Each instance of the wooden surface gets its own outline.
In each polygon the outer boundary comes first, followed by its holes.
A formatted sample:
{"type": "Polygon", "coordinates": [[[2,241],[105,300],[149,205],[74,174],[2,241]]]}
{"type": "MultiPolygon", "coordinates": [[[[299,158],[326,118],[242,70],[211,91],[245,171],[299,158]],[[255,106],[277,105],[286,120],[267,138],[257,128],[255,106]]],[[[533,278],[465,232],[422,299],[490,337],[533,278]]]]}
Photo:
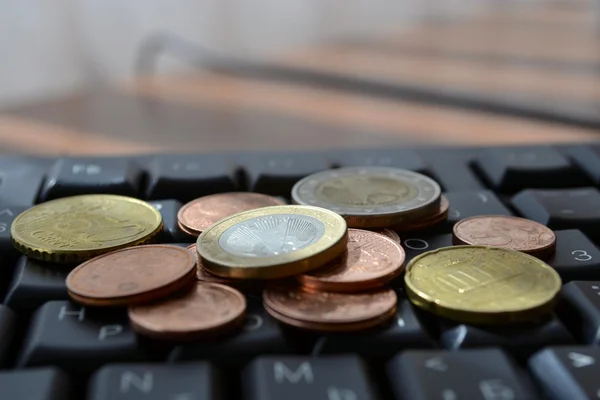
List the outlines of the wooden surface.
{"type": "MultiPolygon", "coordinates": [[[[467,144],[553,143],[599,140],[600,132],[590,127],[564,124],[503,113],[484,112],[468,107],[404,98],[392,98],[315,86],[199,72],[193,75],[170,77],[144,77],[110,88],[95,89],[63,99],[7,110],[0,114],[0,148],[7,152],[55,154],[120,154],[163,151],[176,152],[255,149],[296,149],[374,147],[406,143],[467,144]]],[[[460,91],[512,103],[548,107],[555,110],[595,115],[600,113],[600,28],[587,3],[551,3],[547,5],[496,7],[481,15],[465,20],[427,20],[413,27],[378,38],[351,38],[307,49],[295,49],[272,59],[275,64],[337,73],[347,77],[363,77],[393,84],[411,84],[430,90],[460,91]]]]}

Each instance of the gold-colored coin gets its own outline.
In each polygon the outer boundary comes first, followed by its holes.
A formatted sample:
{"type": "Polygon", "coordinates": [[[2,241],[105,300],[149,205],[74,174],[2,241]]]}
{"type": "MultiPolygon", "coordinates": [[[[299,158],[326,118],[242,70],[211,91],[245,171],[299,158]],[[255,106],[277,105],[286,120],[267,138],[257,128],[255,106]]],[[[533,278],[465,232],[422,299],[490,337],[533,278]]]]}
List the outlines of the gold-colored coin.
{"type": "Polygon", "coordinates": [[[61,263],[71,263],[80,262],[110,251],[151,241],[162,229],[163,224],[161,214],[149,204],[140,200],[123,196],[96,194],[67,197],[40,204],[25,211],[16,217],[11,227],[11,236],[13,244],[17,249],[27,256],[45,261],[61,263]]]}
{"type": "Polygon", "coordinates": [[[439,208],[441,195],[440,186],[432,179],[416,172],[394,168],[382,167],[347,167],[320,172],[309,176],[296,183],[292,190],[292,198],[296,204],[309,205],[323,207],[336,212],[345,218],[349,227],[360,228],[382,228],[410,222],[435,214],[439,208]]]}
{"type": "Polygon", "coordinates": [[[481,246],[452,246],[425,253],[413,259],[407,267],[405,276],[406,290],[409,299],[418,306],[441,316],[468,323],[494,324],[530,321],[551,312],[561,286],[561,279],[555,270],[537,258],[520,252],[501,248],[481,246]]]}
{"type": "Polygon", "coordinates": [[[242,212],[222,220],[212,225],[200,235],[197,241],[197,250],[201,257],[203,266],[212,273],[221,277],[250,279],[271,279],[300,274],[320,267],[336,258],[346,250],[347,238],[347,224],[341,216],[331,211],[317,207],[303,206],[286,206],[268,207],[242,212]]]}

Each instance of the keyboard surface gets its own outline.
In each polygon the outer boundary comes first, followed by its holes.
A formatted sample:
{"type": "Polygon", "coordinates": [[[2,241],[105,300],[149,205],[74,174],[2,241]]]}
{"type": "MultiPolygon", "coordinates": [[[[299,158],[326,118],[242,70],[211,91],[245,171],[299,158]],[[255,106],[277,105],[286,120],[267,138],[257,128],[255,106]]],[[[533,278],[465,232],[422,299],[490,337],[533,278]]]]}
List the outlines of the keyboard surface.
{"type": "Polygon", "coordinates": [[[304,399],[345,400],[379,399],[506,400],[547,398],[571,400],[600,398],[600,236],[600,144],[577,144],[554,146],[471,148],[413,148],[271,153],[245,153],[50,158],[22,156],[0,156],[0,330],[0,399],[147,399],[192,400],[209,399],[304,399]],[[367,165],[397,167],[422,173],[437,180],[450,204],[447,223],[401,237],[408,261],[427,251],[452,245],[452,227],[459,219],[488,214],[521,216],[546,225],[557,234],[556,253],[545,261],[560,274],[563,284],[560,301],[554,313],[543,320],[515,326],[477,326],[444,319],[418,309],[407,300],[402,278],[391,283],[399,298],[397,313],[391,322],[368,332],[320,334],[296,330],[276,322],[262,307],[260,293],[247,292],[247,315],[242,329],[234,334],[208,341],[157,343],[132,332],[123,309],[94,309],[70,302],[65,283],[68,267],[45,264],[19,254],[11,245],[10,226],[16,216],[31,206],[47,200],[87,193],[121,194],[147,200],[162,214],[164,225],[159,242],[188,246],[196,241],[178,227],[177,213],[184,203],[203,195],[234,191],[252,191],[276,196],[290,202],[290,189],[299,180],[315,172],[330,168],[367,165]]]}

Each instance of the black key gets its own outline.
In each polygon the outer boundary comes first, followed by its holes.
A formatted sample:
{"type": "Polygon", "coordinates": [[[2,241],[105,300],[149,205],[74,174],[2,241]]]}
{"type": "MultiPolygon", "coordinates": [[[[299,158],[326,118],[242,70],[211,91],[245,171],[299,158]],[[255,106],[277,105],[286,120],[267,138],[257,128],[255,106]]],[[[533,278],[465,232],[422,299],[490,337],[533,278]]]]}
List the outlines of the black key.
{"type": "Polygon", "coordinates": [[[103,193],[113,194],[136,197],[140,196],[141,185],[144,174],[139,164],[126,158],[63,158],[56,161],[49,173],[40,194],[40,200],[43,201],[75,195],[103,193]]]}
{"type": "Polygon", "coordinates": [[[403,149],[395,149],[391,150],[385,149],[378,150],[370,149],[362,150],[349,150],[337,152],[328,155],[335,166],[343,167],[358,166],[377,166],[398,168],[410,170],[421,173],[428,173],[424,162],[417,152],[413,150],[403,149]]]}
{"type": "Polygon", "coordinates": [[[331,166],[324,153],[312,152],[304,153],[275,153],[277,154],[262,153],[250,154],[241,158],[241,164],[243,166],[250,191],[262,193],[277,196],[290,197],[293,185],[299,180],[313,173],[327,169],[331,166]]]}
{"type": "Polygon", "coordinates": [[[535,323],[518,325],[488,326],[478,326],[446,322],[442,322],[440,341],[445,348],[453,350],[468,348],[497,346],[503,348],[515,357],[524,360],[543,347],[554,345],[567,345],[575,343],[570,333],[558,318],[553,315],[549,319],[535,323]]]}
{"type": "Polygon", "coordinates": [[[600,146],[596,145],[589,145],[574,146],[566,151],[567,153],[572,159],[588,176],[595,184],[600,184],[600,146]]]}
{"type": "Polygon", "coordinates": [[[374,331],[362,333],[342,334],[322,336],[315,342],[311,355],[334,353],[356,353],[364,357],[386,359],[404,349],[413,348],[432,348],[434,343],[417,317],[413,307],[408,300],[401,300],[398,306],[398,312],[391,322],[374,331]]]}
{"type": "Polygon", "coordinates": [[[584,186],[590,183],[586,176],[564,156],[555,149],[550,147],[502,147],[485,149],[477,158],[475,165],[489,184],[496,190],[506,192],[515,192],[522,189],[531,188],[560,188],[584,186]]]}
{"type": "Polygon", "coordinates": [[[203,400],[217,400],[221,398],[215,370],[210,364],[203,362],[170,365],[152,364],[113,364],[102,367],[91,377],[88,389],[88,400],[203,400]]]}
{"type": "Polygon", "coordinates": [[[595,241],[600,235],[600,192],[595,188],[545,190],[524,190],[512,198],[511,203],[523,217],[545,224],[553,230],[579,229],[595,241]]]}
{"type": "Polygon", "coordinates": [[[30,207],[24,206],[0,205],[0,254],[5,256],[9,253],[15,253],[11,255],[16,255],[16,251],[15,251],[11,242],[11,237],[10,232],[12,223],[17,216],[21,213],[30,207]]]}
{"type": "Polygon", "coordinates": [[[374,400],[379,398],[368,378],[365,366],[357,356],[331,356],[314,358],[295,356],[282,356],[260,357],[248,365],[244,370],[242,376],[242,383],[246,400],[294,400],[319,399],[342,400],[374,400]]]}
{"type": "Polygon", "coordinates": [[[70,270],[64,266],[40,262],[23,256],[17,262],[14,276],[5,298],[4,303],[16,311],[32,312],[47,302],[53,300],[68,300],[68,295],[65,280],[70,270]]]}
{"type": "Polygon", "coordinates": [[[513,215],[504,205],[493,192],[485,190],[471,191],[455,191],[445,192],[444,196],[449,200],[450,206],[448,217],[448,226],[450,227],[460,220],[469,217],[479,215],[513,215]]]}
{"type": "Polygon", "coordinates": [[[495,348],[463,350],[457,352],[447,351],[408,351],[397,356],[388,363],[388,373],[396,399],[411,400],[458,400],[462,399],[475,400],[498,400],[502,399],[519,400],[529,400],[537,398],[532,391],[531,385],[526,382],[520,372],[502,350],[495,348]]]}
{"type": "Polygon", "coordinates": [[[149,179],[146,197],[151,200],[170,199],[175,199],[185,203],[202,196],[217,193],[235,191],[237,188],[233,176],[234,169],[228,160],[224,156],[204,154],[205,155],[179,155],[157,156],[149,165],[149,179]]]}
{"type": "Polygon", "coordinates": [[[69,378],[65,373],[56,368],[38,368],[25,370],[9,371],[4,371],[0,372],[0,399],[7,400],[69,400],[71,392],[69,378]]]}
{"type": "Polygon", "coordinates": [[[434,177],[446,191],[479,190],[486,189],[473,172],[469,165],[475,156],[481,150],[476,148],[466,149],[443,148],[441,149],[436,149],[418,150],[420,154],[434,177]]]}
{"type": "Polygon", "coordinates": [[[164,225],[162,234],[158,241],[162,243],[170,243],[184,240],[189,237],[179,229],[178,224],[177,214],[182,205],[179,201],[171,199],[171,200],[150,201],[150,204],[154,206],[162,215],[164,225]]]}
{"type": "Polygon", "coordinates": [[[568,347],[549,348],[541,351],[531,358],[529,362],[530,369],[549,399],[556,400],[584,400],[600,398],[600,383],[598,379],[600,375],[600,349],[594,347],[574,346],[568,347]]]}
{"type": "Polygon", "coordinates": [[[87,308],[65,301],[52,301],[43,305],[34,315],[17,364],[20,368],[41,365],[56,365],[68,372],[85,374],[108,362],[133,361],[143,361],[147,358],[139,346],[137,338],[130,329],[125,310],[111,310],[87,308]]]}
{"type": "Polygon", "coordinates": [[[593,344],[600,345],[600,281],[573,281],[562,286],[561,292],[562,302],[558,310],[559,315],[579,340],[587,344],[593,344]]]}
{"type": "Polygon", "coordinates": [[[563,282],[567,282],[573,280],[600,280],[600,251],[580,230],[567,230],[555,231],[557,240],[556,251],[552,256],[545,261],[560,273],[563,282]]]}
{"type": "Polygon", "coordinates": [[[270,317],[264,310],[260,301],[249,300],[245,324],[242,329],[230,336],[210,341],[202,341],[180,345],[174,348],[169,357],[169,361],[184,361],[204,359],[227,365],[244,363],[260,355],[289,353],[293,351],[284,336],[279,324],[270,317]]]}
{"type": "MultiPolygon", "coordinates": [[[[17,326],[17,319],[16,314],[7,307],[0,304],[0,367],[5,365],[11,355],[11,346],[15,337],[17,326]]],[[[1,392],[1,385],[0,383],[0,394],[1,392]]]]}
{"type": "Polygon", "coordinates": [[[423,236],[413,236],[401,237],[402,244],[406,253],[406,264],[415,257],[425,252],[438,249],[443,247],[452,246],[452,234],[441,234],[443,235],[423,236]]]}
{"type": "Polygon", "coordinates": [[[18,157],[4,156],[0,158],[0,204],[7,205],[31,206],[36,203],[41,186],[44,181],[46,173],[48,169],[48,162],[18,157]]]}

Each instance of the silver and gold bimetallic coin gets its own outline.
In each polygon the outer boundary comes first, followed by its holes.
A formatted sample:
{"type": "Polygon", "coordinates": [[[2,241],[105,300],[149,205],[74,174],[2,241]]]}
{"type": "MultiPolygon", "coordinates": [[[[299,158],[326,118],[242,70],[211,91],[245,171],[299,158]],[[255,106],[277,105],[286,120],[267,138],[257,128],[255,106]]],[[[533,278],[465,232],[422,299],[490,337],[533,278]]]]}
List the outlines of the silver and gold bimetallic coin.
{"type": "Polygon", "coordinates": [[[320,172],[306,177],[295,184],[292,190],[292,199],[297,204],[317,206],[329,209],[343,216],[350,227],[363,228],[381,228],[408,223],[434,214],[439,210],[441,195],[441,188],[435,181],[419,173],[395,168],[381,167],[347,167],[320,172]]]}
{"type": "Polygon", "coordinates": [[[97,194],[67,197],[43,203],[28,209],[16,217],[11,226],[11,239],[14,247],[29,257],[45,261],[60,263],[71,263],[80,262],[110,251],[126,247],[150,242],[162,229],[163,223],[161,215],[154,207],[144,201],[123,196],[97,194]]]}
{"type": "Polygon", "coordinates": [[[561,287],[561,279],[555,270],[537,258],[521,252],[496,247],[476,246],[452,246],[430,251],[414,258],[406,268],[405,280],[407,296],[415,305],[441,316],[467,323],[493,324],[536,321],[539,317],[551,313],[561,287]]]}
{"type": "Polygon", "coordinates": [[[265,279],[280,278],[300,274],[320,267],[336,258],[346,250],[347,238],[347,224],[341,216],[328,210],[316,207],[293,206],[273,206],[242,212],[226,218],[207,228],[198,238],[196,246],[204,267],[211,273],[223,277],[249,279],[265,279]]]}

